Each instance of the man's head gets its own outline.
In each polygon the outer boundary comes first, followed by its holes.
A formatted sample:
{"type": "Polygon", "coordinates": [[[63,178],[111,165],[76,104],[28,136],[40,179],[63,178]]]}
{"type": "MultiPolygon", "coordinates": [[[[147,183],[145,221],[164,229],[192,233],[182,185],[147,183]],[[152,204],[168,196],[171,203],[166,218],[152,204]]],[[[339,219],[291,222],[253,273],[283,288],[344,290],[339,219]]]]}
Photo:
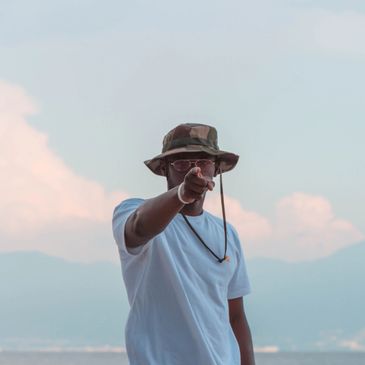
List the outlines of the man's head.
{"type": "Polygon", "coordinates": [[[220,150],[218,146],[218,141],[217,132],[215,128],[209,125],[192,123],[185,123],[179,125],[167,133],[163,140],[163,144],[162,153],[149,160],[144,162],[149,169],[157,175],[164,176],[171,170],[166,168],[166,159],[175,159],[187,156],[192,159],[205,157],[214,158],[216,163],[215,167],[214,176],[219,172],[223,173],[232,170],[235,166],[239,158],[238,155],[225,151],[220,150]]]}
{"type": "Polygon", "coordinates": [[[200,167],[202,175],[206,176],[210,181],[217,175],[219,166],[219,161],[216,156],[213,156],[205,152],[183,152],[168,156],[164,158],[161,164],[161,169],[164,175],[167,179],[168,189],[170,189],[178,185],[184,181],[184,177],[192,168],[196,166],[200,167]]]}

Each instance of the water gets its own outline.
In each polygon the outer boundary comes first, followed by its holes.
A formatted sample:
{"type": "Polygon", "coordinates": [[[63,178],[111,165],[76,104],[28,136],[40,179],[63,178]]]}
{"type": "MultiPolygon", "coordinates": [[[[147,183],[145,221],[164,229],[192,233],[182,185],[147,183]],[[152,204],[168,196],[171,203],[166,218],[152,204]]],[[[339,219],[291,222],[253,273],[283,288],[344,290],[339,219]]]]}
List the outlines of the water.
{"type": "Polygon", "coordinates": [[[75,352],[4,352],[0,354],[0,365],[117,365],[128,365],[127,355],[124,353],[114,353],[82,352],[79,353],[75,352]]]}
{"type": "MultiPolygon", "coordinates": [[[[97,352],[85,353],[65,352],[61,353],[49,352],[50,353],[28,352],[0,352],[0,365],[128,365],[127,355],[124,353],[95,353],[97,352]]],[[[339,352],[325,353],[296,353],[275,353],[271,354],[265,353],[258,353],[255,355],[256,361],[256,365],[365,365],[365,352],[361,353],[343,353],[339,352]]],[[[160,364],[163,365],[170,365],[168,364],[160,364]]]]}

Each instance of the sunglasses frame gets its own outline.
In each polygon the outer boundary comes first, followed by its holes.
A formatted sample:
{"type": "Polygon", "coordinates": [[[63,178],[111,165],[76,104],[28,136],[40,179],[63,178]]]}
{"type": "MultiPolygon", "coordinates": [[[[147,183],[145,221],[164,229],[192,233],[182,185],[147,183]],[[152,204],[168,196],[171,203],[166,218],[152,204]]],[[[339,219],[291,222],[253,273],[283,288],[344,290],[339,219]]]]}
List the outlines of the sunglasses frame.
{"type": "Polygon", "coordinates": [[[216,161],[208,159],[178,159],[172,162],[169,162],[169,164],[173,166],[174,170],[178,172],[185,172],[191,169],[192,164],[194,164],[194,166],[199,167],[197,164],[199,161],[210,161],[211,163],[212,164],[208,167],[214,167],[215,169],[215,165],[216,161]],[[183,170],[178,170],[174,164],[178,161],[187,161],[190,163],[187,169],[183,170]]]}

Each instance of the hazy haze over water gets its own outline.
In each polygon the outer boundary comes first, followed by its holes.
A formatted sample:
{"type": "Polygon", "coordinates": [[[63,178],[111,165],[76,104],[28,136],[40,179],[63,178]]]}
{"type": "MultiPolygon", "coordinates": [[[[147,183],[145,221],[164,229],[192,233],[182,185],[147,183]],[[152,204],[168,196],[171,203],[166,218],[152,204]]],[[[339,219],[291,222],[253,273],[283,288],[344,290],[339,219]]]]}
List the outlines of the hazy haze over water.
{"type": "MultiPolygon", "coordinates": [[[[46,353],[33,352],[4,352],[0,354],[0,365],[93,365],[129,365],[126,353],[46,353]]],[[[260,353],[256,354],[256,364],[259,365],[363,365],[365,362],[365,352],[349,353],[344,352],[320,353],[298,353],[293,352],[289,353],[260,353]]]]}

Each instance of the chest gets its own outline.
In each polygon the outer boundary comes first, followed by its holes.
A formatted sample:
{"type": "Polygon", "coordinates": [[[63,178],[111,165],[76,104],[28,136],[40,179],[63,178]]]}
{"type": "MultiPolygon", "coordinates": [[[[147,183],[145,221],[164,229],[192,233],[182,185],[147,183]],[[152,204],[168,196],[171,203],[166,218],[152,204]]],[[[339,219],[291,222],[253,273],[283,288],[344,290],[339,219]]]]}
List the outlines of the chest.
{"type": "Polygon", "coordinates": [[[230,257],[229,261],[224,261],[220,263],[213,253],[220,258],[224,258],[225,248],[225,235],[223,226],[207,222],[195,223],[191,223],[193,229],[191,229],[187,223],[183,222],[176,226],[171,226],[166,232],[166,240],[167,248],[172,256],[176,266],[176,269],[180,271],[181,275],[197,285],[206,286],[216,286],[220,288],[226,288],[234,272],[237,262],[235,247],[230,232],[227,231],[227,248],[226,255],[230,257]]]}

